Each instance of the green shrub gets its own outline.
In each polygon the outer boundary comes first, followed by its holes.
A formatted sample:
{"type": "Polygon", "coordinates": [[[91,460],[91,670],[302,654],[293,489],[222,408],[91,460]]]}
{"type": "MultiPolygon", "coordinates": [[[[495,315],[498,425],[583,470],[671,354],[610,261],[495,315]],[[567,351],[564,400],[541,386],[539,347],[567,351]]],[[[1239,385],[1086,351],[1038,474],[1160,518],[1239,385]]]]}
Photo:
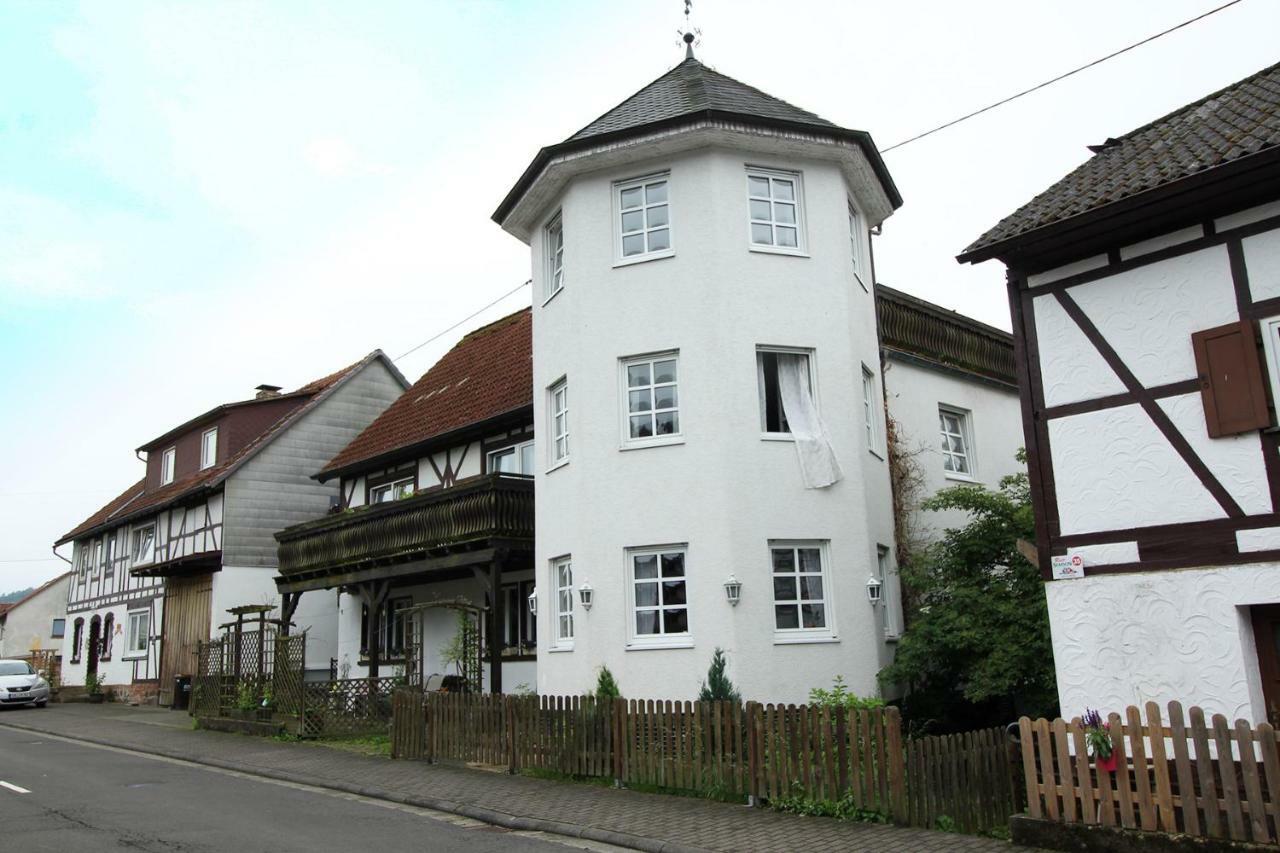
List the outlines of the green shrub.
{"type": "Polygon", "coordinates": [[[714,651],[707,678],[702,684],[698,700],[703,702],[725,700],[736,702],[742,701],[740,695],[726,674],[727,663],[723,649],[716,647],[714,651]]]}
{"type": "Polygon", "coordinates": [[[885,703],[882,698],[874,696],[862,697],[848,690],[842,675],[837,675],[830,690],[822,688],[812,688],[809,694],[809,700],[810,704],[831,708],[843,708],[849,711],[860,710],[870,710],[884,707],[885,703]]]}
{"type": "Polygon", "coordinates": [[[595,696],[596,700],[612,700],[621,696],[620,689],[613,675],[607,666],[601,665],[598,671],[598,675],[595,696]]]}
{"type": "Polygon", "coordinates": [[[814,799],[800,782],[793,782],[789,794],[771,800],[769,804],[774,810],[799,815],[828,817],[849,821],[880,823],[888,823],[888,818],[880,812],[856,807],[850,792],[838,800],[814,799]]]}

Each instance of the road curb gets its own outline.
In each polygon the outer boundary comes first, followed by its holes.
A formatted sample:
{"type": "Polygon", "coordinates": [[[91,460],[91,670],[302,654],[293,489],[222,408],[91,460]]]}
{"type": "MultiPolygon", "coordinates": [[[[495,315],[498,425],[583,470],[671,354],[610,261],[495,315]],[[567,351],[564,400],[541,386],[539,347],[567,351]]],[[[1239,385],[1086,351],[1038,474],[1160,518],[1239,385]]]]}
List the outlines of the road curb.
{"type": "Polygon", "coordinates": [[[437,798],[403,793],[261,767],[154,747],[126,746],[104,739],[78,734],[70,734],[2,720],[0,726],[102,746],[193,763],[289,783],[299,784],[457,815],[515,831],[536,831],[567,837],[584,839],[651,853],[709,853],[705,848],[698,848],[597,827],[506,813],[484,807],[437,798]]]}

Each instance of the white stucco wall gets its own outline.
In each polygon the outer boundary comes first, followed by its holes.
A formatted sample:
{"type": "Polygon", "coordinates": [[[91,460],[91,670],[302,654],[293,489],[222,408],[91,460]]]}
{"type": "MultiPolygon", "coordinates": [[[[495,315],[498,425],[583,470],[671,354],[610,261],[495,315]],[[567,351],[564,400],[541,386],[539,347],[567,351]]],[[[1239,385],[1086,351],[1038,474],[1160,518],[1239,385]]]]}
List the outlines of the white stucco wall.
{"type": "MultiPolygon", "coordinates": [[[[795,702],[841,673],[859,693],[878,693],[875,674],[886,659],[886,646],[864,586],[875,565],[876,543],[892,544],[887,469],[864,448],[860,365],[879,371],[873,299],[852,277],[845,182],[836,167],[819,161],[705,150],[581,177],[569,186],[563,200],[566,288],[544,306],[535,300],[534,333],[535,413],[542,465],[548,464],[547,387],[564,375],[569,382],[571,451],[570,464],[537,474],[537,567],[539,592],[539,691],[572,694],[591,687],[600,664],[607,664],[628,696],[689,699],[695,696],[716,645],[728,651],[730,674],[747,697],[795,702]],[[826,490],[802,488],[793,444],[760,439],[756,345],[814,348],[818,403],[846,478],[826,490]],[[628,650],[627,548],[686,543],[691,648],[628,650]],[[775,645],[769,541],[776,539],[829,540],[829,614],[837,630],[831,643],[775,645]],[[620,450],[619,357],[678,349],[682,444],[620,450]],[[748,251],[745,163],[803,171],[809,257],[781,256],[748,251]],[[613,181],[669,168],[674,257],[614,268],[613,181]],[[576,586],[588,580],[596,592],[593,610],[577,614],[574,650],[549,653],[552,557],[573,555],[576,586]],[[728,605],[722,584],[731,572],[744,583],[739,606],[728,605]]],[[[543,246],[539,235],[533,242],[534,293],[542,293],[543,246]]]]}
{"type": "Polygon", "coordinates": [[[1280,602],[1280,564],[1256,564],[1245,566],[1095,576],[1046,584],[1062,715],[1083,714],[1086,706],[1110,711],[1154,701],[1163,706],[1171,700],[1203,707],[1207,713],[1259,721],[1266,720],[1248,605],[1280,602]]]}
{"type": "Polygon", "coordinates": [[[24,655],[34,650],[60,648],[63,639],[52,636],[54,618],[65,618],[68,589],[72,575],[68,573],[46,587],[39,589],[7,611],[0,626],[0,657],[24,655]]]}

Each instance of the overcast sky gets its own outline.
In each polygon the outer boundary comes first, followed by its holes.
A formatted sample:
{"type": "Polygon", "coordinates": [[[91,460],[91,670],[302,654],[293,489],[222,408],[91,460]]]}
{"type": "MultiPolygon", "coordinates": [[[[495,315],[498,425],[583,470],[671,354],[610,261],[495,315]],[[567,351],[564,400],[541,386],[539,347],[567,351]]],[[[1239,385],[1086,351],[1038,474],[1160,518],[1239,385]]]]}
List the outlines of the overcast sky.
{"type": "MultiPolygon", "coordinates": [[[[64,567],[49,555],[51,542],[141,476],[133,448],[214,404],[246,397],[259,382],[295,387],[379,348],[396,357],[529,277],[528,250],[493,224],[488,216],[541,145],[556,143],[681,60],[682,0],[630,2],[65,3],[0,0],[0,592],[42,582],[64,567]]],[[[917,2],[695,0],[693,23],[703,31],[698,56],[710,66],[847,127],[868,130],[881,148],[1203,12],[1221,0],[1116,0],[917,2]]],[[[960,267],[953,257],[986,228],[1086,158],[1085,146],[1125,132],[1279,60],[1280,2],[1248,1],[993,113],[884,155],[905,201],[875,244],[878,280],[1008,329],[1002,266],[960,267]]],[[[525,290],[398,365],[414,380],[468,328],[528,304],[525,290]]]]}

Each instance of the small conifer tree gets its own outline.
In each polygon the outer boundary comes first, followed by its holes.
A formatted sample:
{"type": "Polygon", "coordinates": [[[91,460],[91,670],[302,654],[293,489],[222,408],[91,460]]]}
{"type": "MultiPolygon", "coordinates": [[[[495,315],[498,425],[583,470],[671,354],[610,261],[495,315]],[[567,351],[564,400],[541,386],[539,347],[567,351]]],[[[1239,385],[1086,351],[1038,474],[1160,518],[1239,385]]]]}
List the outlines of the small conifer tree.
{"type": "Polygon", "coordinates": [[[727,700],[737,702],[741,701],[740,695],[726,674],[727,662],[723,648],[715,647],[707,678],[702,684],[699,696],[699,701],[710,701],[727,700]]]}
{"type": "Polygon", "coordinates": [[[595,694],[596,700],[609,700],[621,697],[621,695],[619,687],[613,675],[607,666],[601,665],[598,672],[598,676],[595,694]]]}

